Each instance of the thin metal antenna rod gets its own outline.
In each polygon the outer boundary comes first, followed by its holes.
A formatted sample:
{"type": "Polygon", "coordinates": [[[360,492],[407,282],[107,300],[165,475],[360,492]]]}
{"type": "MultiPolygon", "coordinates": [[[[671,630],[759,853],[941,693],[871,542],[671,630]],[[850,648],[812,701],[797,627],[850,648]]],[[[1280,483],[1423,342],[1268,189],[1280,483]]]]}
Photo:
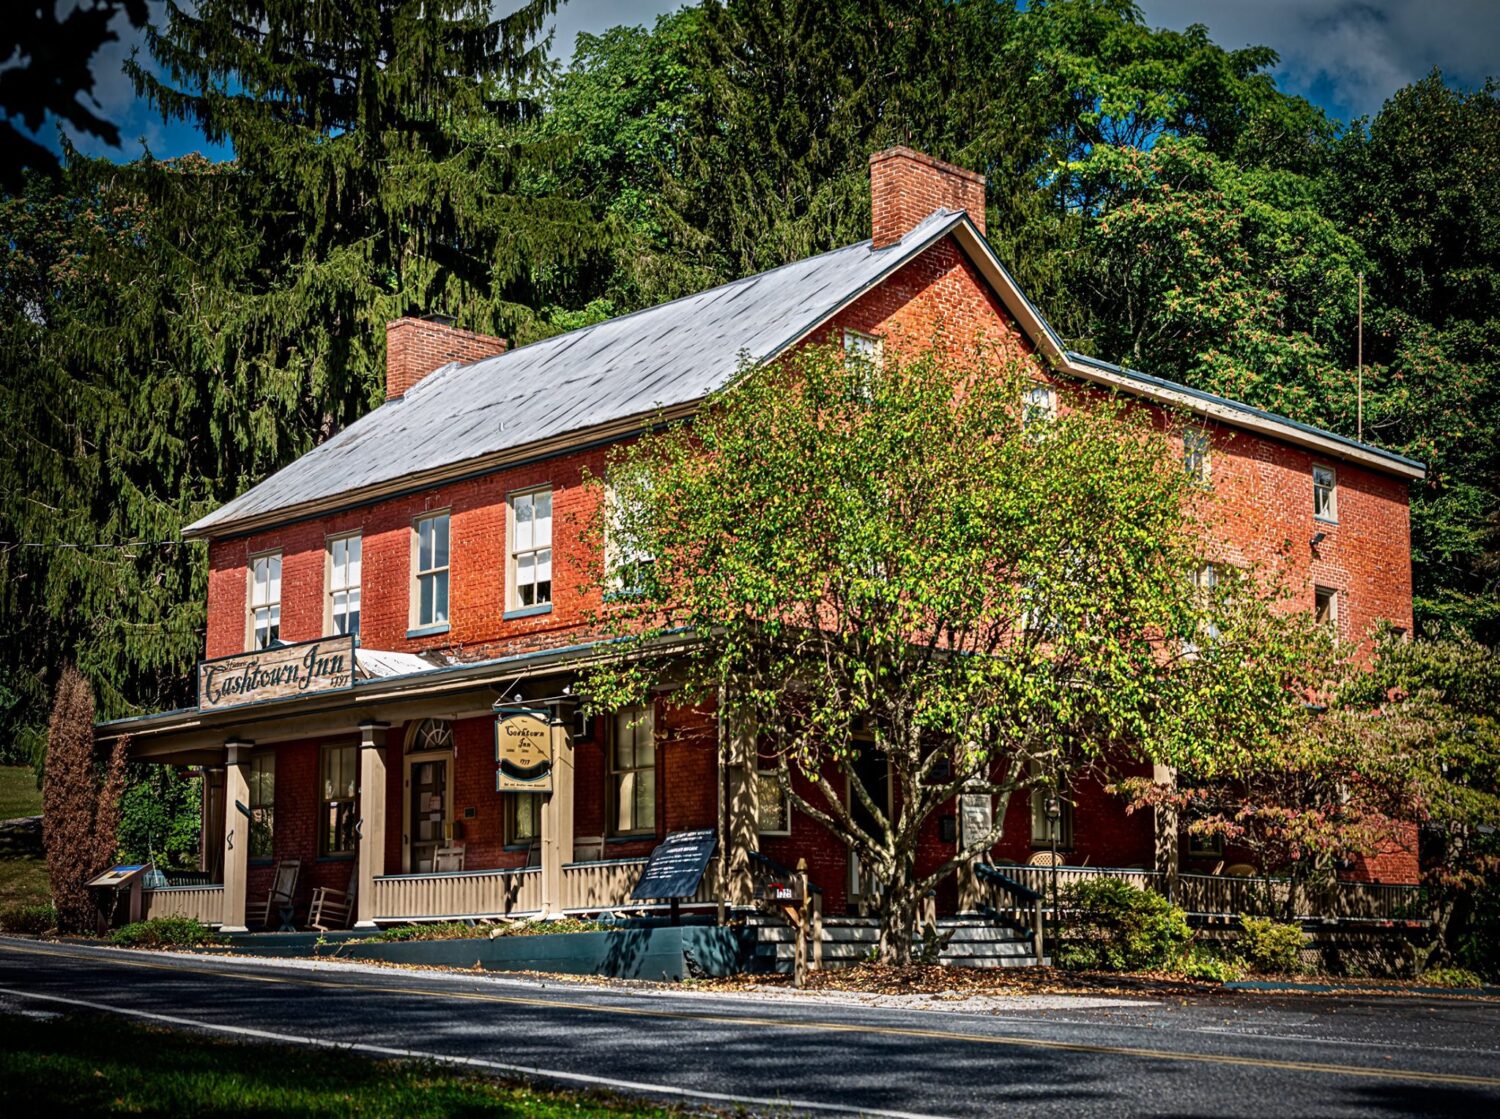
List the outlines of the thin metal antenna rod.
{"type": "Polygon", "coordinates": [[[1363,272],[1359,271],[1358,276],[1357,344],[1357,439],[1362,442],[1363,438],[1363,393],[1362,389],[1363,373],[1362,343],[1363,337],[1363,272]]]}

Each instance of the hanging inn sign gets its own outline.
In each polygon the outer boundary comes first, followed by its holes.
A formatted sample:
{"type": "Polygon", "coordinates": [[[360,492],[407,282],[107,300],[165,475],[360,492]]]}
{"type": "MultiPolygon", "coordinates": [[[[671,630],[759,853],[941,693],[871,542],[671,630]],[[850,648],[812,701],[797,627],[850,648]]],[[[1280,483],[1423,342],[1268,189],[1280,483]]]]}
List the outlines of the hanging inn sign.
{"type": "Polygon", "coordinates": [[[354,671],[354,638],[350,635],[294,644],[278,645],[265,649],[200,662],[198,677],[198,708],[205,711],[352,687],[354,671]]]}
{"type": "Polygon", "coordinates": [[[497,710],[495,728],[496,792],[527,792],[548,793],[552,791],[552,744],[553,730],[546,711],[521,708],[502,708],[497,710]]]}

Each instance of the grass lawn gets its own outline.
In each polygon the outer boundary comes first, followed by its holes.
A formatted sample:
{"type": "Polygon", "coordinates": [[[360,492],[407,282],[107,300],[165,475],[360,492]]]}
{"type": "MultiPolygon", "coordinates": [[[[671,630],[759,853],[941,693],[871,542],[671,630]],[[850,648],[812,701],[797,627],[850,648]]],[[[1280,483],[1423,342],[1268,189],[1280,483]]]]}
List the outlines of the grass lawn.
{"type": "MultiPolygon", "coordinates": [[[[0,911],[14,905],[46,904],[50,898],[48,877],[44,858],[0,853],[0,911]]],[[[0,766],[0,820],[41,814],[41,794],[36,788],[34,774],[30,767],[0,766]]]]}
{"type": "Polygon", "coordinates": [[[18,817],[39,815],[43,811],[41,794],[36,786],[34,770],[28,766],[0,766],[0,820],[18,817]]]}
{"type": "Polygon", "coordinates": [[[192,1032],[162,1029],[106,1016],[68,1016],[44,1020],[0,1013],[0,1096],[6,1116],[60,1116],[109,1113],[383,1117],[474,1116],[606,1119],[680,1116],[684,1114],[600,1095],[536,1090],[521,1085],[420,1063],[369,1059],[347,1052],[231,1042],[192,1032]]]}

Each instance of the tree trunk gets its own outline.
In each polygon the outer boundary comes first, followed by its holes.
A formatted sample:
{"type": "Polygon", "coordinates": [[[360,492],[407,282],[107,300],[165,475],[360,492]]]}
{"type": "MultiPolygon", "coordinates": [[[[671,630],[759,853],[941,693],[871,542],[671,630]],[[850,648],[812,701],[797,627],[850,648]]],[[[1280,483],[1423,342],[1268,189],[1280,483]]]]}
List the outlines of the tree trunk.
{"type": "Polygon", "coordinates": [[[914,938],[921,899],[920,892],[911,873],[894,875],[893,880],[885,883],[881,899],[878,950],[878,961],[883,964],[903,967],[912,964],[914,938]]]}

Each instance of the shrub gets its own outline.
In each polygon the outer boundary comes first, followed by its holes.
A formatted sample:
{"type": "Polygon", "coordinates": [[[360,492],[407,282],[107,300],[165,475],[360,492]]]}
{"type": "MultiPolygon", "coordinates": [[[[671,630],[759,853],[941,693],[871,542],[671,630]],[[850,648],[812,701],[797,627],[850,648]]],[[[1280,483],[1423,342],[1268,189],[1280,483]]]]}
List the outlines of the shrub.
{"type": "Polygon", "coordinates": [[[1078,969],[1135,970],[1163,967],[1172,962],[1191,935],[1183,911],[1158,894],[1140,890],[1115,877],[1085,880],[1069,887],[1064,899],[1062,943],[1055,956],[1059,966],[1078,969]]]}
{"type": "Polygon", "coordinates": [[[1422,974],[1419,978],[1419,982],[1426,986],[1461,988],[1477,988],[1485,986],[1485,981],[1478,973],[1463,967],[1450,966],[1433,969],[1422,974]]]}
{"type": "Polygon", "coordinates": [[[70,666],[65,668],[58,684],[49,726],[43,785],[43,835],[53,901],[58,911],[59,928],[65,932],[92,931],[96,918],[94,903],[84,883],[111,865],[115,857],[120,795],[124,787],[127,741],[120,737],[103,766],[96,755],[93,724],[95,711],[93,690],[85,677],[70,666]]]}
{"type": "Polygon", "coordinates": [[[210,928],[193,918],[181,917],[160,917],[125,925],[111,934],[110,941],[117,946],[144,948],[165,948],[200,945],[215,940],[214,934],[210,928]]]}
{"type": "Polygon", "coordinates": [[[22,904],[11,906],[0,912],[0,931],[14,933],[41,934],[57,927],[57,911],[49,904],[22,904]]]}
{"type": "Polygon", "coordinates": [[[1237,960],[1221,956],[1196,944],[1182,957],[1181,966],[1183,974],[1190,979],[1220,982],[1230,982],[1242,978],[1244,971],[1243,964],[1237,960]]]}
{"type": "Polygon", "coordinates": [[[1240,943],[1241,953],[1253,970],[1260,973],[1283,974],[1300,970],[1302,950],[1307,941],[1299,925],[1281,923],[1269,918],[1261,918],[1241,915],[1242,932],[1240,943]]]}

